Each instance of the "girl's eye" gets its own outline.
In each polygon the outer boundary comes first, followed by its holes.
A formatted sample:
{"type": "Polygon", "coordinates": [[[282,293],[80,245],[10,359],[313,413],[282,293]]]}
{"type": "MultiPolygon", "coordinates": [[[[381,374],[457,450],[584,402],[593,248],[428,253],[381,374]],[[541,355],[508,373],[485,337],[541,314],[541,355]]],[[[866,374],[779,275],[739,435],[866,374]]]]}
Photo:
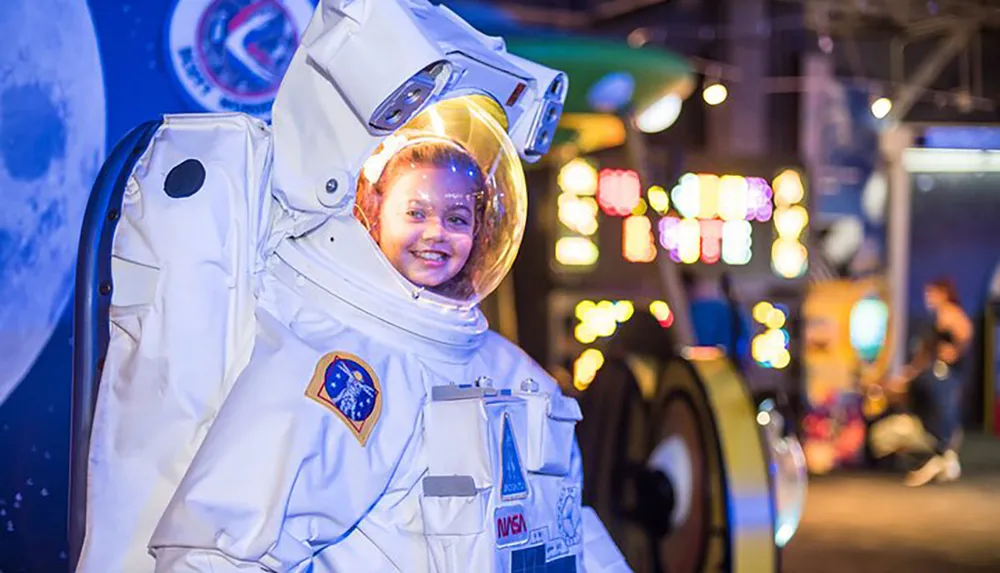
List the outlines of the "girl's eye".
{"type": "Polygon", "coordinates": [[[453,224],[459,226],[468,226],[469,224],[468,220],[464,217],[455,215],[448,217],[448,221],[453,224]]]}
{"type": "Polygon", "coordinates": [[[406,215],[414,219],[421,220],[425,217],[423,211],[415,209],[411,209],[406,211],[406,215]]]}

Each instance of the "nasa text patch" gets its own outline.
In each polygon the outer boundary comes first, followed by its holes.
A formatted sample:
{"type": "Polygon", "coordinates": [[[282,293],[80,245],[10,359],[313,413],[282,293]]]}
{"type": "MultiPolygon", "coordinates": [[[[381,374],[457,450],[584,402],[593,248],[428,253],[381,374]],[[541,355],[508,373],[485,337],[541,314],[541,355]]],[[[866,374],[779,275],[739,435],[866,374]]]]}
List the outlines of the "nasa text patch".
{"type": "Polygon", "coordinates": [[[307,396],[333,412],[341,418],[364,447],[381,414],[382,402],[382,389],[378,379],[374,372],[365,362],[355,355],[344,352],[332,352],[323,356],[318,363],[313,376],[306,391],[307,396]]]}
{"type": "Polygon", "coordinates": [[[495,523],[496,543],[497,547],[507,547],[521,544],[527,542],[529,534],[525,517],[523,505],[510,505],[506,506],[497,507],[495,511],[495,523]]]}

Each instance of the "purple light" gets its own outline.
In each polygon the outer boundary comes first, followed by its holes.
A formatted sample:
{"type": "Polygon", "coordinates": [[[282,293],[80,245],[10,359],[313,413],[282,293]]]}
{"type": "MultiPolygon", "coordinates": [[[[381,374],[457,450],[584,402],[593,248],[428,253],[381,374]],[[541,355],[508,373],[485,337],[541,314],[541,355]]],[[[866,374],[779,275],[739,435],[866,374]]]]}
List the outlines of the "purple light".
{"type": "Polygon", "coordinates": [[[771,200],[773,196],[773,191],[765,179],[755,177],[747,178],[748,186],[748,206],[746,220],[764,222],[770,220],[772,213],[772,207],[771,200]]]}
{"type": "Polygon", "coordinates": [[[677,231],[680,223],[680,219],[675,217],[667,216],[660,219],[658,224],[659,230],[659,243],[664,249],[671,252],[672,254],[676,252],[678,245],[677,231]]]}

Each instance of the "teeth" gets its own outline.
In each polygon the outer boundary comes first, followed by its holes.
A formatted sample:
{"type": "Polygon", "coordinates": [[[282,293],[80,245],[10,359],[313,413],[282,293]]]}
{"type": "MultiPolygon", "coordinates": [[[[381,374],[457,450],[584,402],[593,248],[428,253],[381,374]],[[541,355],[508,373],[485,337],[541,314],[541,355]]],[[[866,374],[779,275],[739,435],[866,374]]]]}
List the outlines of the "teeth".
{"type": "Polygon", "coordinates": [[[423,259],[433,261],[443,261],[446,256],[442,253],[430,251],[419,251],[414,253],[416,257],[423,259]]]}

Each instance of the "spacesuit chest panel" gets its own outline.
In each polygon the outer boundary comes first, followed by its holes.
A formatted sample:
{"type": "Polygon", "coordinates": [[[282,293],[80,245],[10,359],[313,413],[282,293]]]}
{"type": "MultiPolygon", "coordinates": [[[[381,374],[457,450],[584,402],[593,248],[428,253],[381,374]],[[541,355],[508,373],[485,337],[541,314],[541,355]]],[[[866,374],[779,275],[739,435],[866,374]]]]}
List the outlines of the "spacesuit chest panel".
{"type": "Polygon", "coordinates": [[[480,387],[446,386],[433,388],[425,417],[425,432],[429,474],[424,479],[421,503],[432,571],[510,572],[515,573],[576,572],[582,537],[579,476],[570,471],[574,426],[580,415],[575,400],[526,388],[523,392],[480,387]]]}

